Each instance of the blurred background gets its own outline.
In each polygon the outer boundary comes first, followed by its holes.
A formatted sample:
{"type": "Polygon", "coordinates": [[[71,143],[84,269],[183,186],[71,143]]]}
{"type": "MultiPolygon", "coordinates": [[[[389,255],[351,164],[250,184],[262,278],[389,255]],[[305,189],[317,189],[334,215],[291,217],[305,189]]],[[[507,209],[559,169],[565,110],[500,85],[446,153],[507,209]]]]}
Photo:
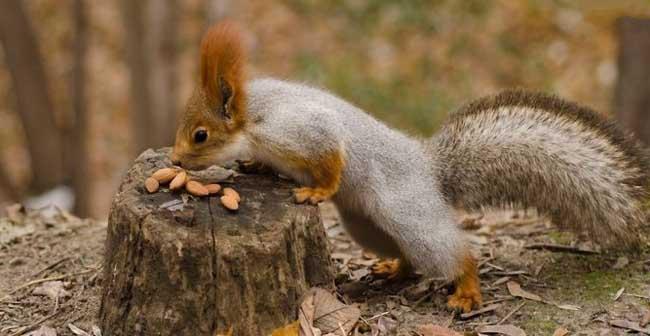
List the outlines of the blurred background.
{"type": "Polygon", "coordinates": [[[327,88],[383,120],[414,135],[430,136],[450,112],[467,101],[505,88],[520,87],[556,93],[622,119],[642,137],[650,139],[650,22],[641,18],[650,16],[650,0],[539,1],[425,0],[398,1],[380,0],[283,0],[263,1],[241,0],[131,0],[109,1],[60,0],[1,0],[0,11],[0,205],[21,201],[37,208],[53,200],[81,216],[106,217],[111,198],[130,163],[143,149],[171,145],[177,117],[197,80],[197,51],[202,32],[211,23],[227,17],[237,20],[245,31],[245,44],[250,51],[250,74],[304,81],[327,88]]]}

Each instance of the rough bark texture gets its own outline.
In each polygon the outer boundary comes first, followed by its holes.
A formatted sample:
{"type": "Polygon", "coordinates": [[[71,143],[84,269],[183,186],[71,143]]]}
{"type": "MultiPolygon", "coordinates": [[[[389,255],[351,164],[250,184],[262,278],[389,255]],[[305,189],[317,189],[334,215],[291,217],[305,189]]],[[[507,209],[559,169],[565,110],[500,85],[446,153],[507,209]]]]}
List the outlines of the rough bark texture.
{"type": "Polygon", "coordinates": [[[650,61],[650,19],[625,17],[620,19],[618,23],[619,47],[619,74],[614,107],[618,117],[627,128],[631,130],[646,144],[650,144],[650,61]]]}
{"type": "Polygon", "coordinates": [[[113,201],[108,228],[104,279],[105,283],[99,317],[103,335],[215,335],[232,327],[235,335],[266,335],[276,328],[296,319],[301,296],[310,286],[332,286],[333,273],[324,230],[317,207],[292,203],[291,183],[271,176],[245,175],[235,177],[233,186],[241,193],[242,201],[239,211],[233,214],[223,208],[218,197],[190,199],[183,210],[171,211],[158,207],[164,203],[180,197],[177,193],[161,192],[147,195],[142,186],[144,178],[156,169],[170,164],[163,151],[147,151],[140,156],[126,176],[113,201]]]}

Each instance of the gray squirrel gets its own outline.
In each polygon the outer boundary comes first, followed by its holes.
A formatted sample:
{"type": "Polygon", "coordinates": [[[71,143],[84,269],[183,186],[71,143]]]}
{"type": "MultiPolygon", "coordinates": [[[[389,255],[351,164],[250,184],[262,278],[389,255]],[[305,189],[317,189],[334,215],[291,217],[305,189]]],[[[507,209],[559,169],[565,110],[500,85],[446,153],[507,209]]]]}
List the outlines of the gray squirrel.
{"type": "Polygon", "coordinates": [[[588,109],[551,96],[520,91],[512,91],[481,99],[462,108],[453,115],[432,139],[413,138],[388,127],[360,109],[325,91],[305,85],[273,79],[246,80],[244,75],[245,55],[238,32],[232,23],[224,22],[211,27],[204,35],[200,51],[200,82],[181,117],[171,158],[174,163],[188,169],[200,169],[230,160],[250,158],[296,180],[302,187],[294,190],[296,202],[316,203],[329,199],[334,202],[350,235],[362,246],[384,257],[400,258],[399,272],[413,267],[427,275],[440,274],[455,282],[455,291],[448,299],[448,308],[466,312],[478,307],[482,302],[476,262],[452,214],[454,208],[477,209],[484,206],[506,206],[535,207],[561,228],[586,233],[605,246],[633,246],[639,242],[639,230],[645,220],[643,205],[648,189],[648,162],[642,147],[615,124],[588,109]]]}

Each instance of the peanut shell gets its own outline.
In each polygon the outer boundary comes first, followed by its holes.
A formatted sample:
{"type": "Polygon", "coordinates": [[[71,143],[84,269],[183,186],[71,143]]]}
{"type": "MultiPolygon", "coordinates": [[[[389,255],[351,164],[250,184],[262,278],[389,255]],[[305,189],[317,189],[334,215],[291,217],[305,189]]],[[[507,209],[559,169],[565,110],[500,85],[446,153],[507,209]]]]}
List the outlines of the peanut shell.
{"type": "Polygon", "coordinates": [[[179,172],[175,169],[171,168],[164,168],[157,170],[151,177],[155,179],[160,183],[158,184],[164,184],[169,182],[173,180],[174,178],[178,173],[179,172]]]}
{"type": "Polygon", "coordinates": [[[177,190],[181,188],[186,185],[187,179],[187,173],[184,171],[180,171],[171,181],[169,186],[171,190],[177,190]]]}
{"type": "Polygon", "coordinates": [[[150,193],[152,193],[156,192],[159,188],[159,184],[158,180],[152,177],[150,177],[146,179],[144,185],[145,185],[145,189],[150,193]]]}
{"type": "Polygon", "coordinates": [[[227,187],[223,189],[223,192],[224,196],[230,196],[236,200],[238,202],[242,201],[238,193],[233,189],[229,187],[227,187]]]}
{"type": "Polygon", "coordinates": [[[220,198],[222,204],[228,209],[233,211],[238,209],[238,203],[236,199],[229,195],[225,195],[220,198]]]}
{"type": "Polygon", "coordinates": [[[207,196],[209,193],[208,189],[203,185],[200,183],[196,181],[191,180],[186,183],[186,190],[191,194],[195,196],[207,196]]]}
{"type": "Polygon", "coordinates": [[[217,184],[208,184],[204,187],[208,190],[209,194],[217,194],[221,189],[221,185],[217,184]]]}

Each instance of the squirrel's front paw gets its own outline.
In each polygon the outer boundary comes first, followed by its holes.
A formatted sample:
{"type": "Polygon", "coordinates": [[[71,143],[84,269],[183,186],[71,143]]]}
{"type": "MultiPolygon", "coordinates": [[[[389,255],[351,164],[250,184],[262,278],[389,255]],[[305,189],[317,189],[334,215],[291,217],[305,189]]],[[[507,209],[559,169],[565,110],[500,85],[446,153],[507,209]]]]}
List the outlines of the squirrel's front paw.
{"type": "Polygon", "coordinates": [[[386,259],[378,262],[371,267],[371,273],[376,277],[389,279],[387,280],[398,282],[406,279],[413,273],[410,265],[406,262],[402,260],[398,259],[386,259]]]}
{"type": "Polygon", "coordinates": [[[315,188],[303,187],[301,188],[297,188],[293,190],[296,203],[304,203],[308,201],[309,203],[314,205],[326,200],[331,197],[331,193],[324,189],[320,188],[315,188]]]}

